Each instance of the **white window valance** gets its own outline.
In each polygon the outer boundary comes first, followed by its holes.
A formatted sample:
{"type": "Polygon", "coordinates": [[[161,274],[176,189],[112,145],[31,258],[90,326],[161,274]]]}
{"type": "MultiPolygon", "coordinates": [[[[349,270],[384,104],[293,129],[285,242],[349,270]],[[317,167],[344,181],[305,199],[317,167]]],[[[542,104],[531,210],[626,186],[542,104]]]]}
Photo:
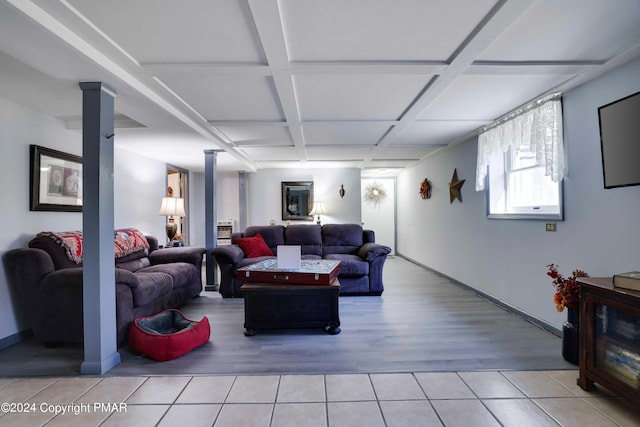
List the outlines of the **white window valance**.
{"type": "Polygon", "coordinates": [[[565,177],[565,165],[563,141],[561,94],[553,94],[532,103],[511,113],[500,120],[482,129],[478,139],[478,149],[476,179],[476,191],[481,191],[485,189],[485,179],[492,155],[506,152],[510,147],[529,146],[531,150],[536,153],[536,160],[545,167],[545,175],[551,177],[554,182],[558,182],[565,177]]]}

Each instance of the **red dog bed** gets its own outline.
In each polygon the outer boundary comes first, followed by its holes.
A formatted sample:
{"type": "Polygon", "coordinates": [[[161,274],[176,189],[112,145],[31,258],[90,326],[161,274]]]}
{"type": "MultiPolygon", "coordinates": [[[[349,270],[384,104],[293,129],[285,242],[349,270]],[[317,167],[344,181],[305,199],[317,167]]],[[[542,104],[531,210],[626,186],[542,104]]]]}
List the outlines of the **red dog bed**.
{"type": "Polygon", "coordinates": [[[210,324],[206,316],[199,321],[194,321],[186,318],[179,310],[170,309],[152,316],[136,318],[132,324],[130,331],[130,343],[133,348],[144,355],[157,361],[165,361],[175,359],[208,342],[210,335],[210,324]]]}

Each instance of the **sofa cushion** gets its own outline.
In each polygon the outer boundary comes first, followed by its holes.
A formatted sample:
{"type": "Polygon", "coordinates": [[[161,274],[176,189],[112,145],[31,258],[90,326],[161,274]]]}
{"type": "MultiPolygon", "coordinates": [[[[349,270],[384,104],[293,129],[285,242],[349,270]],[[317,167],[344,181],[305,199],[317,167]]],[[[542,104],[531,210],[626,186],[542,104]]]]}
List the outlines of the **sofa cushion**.
{"type": "Polygon", "coordinates": [[[131,289],[134,301],[133,302],[135,307],[143,306],[151,302],[160,296],[171,291],[173,287],[173,282],[172,278],[169,274],[162,272],[139,272],[135,275],[139,283],[137,287],[131,289]]]}
{"type": "Polygon", "coordinates": [[[143,268],[150,266],[150,261],[148,257],[149,256],[145,256],[146,251],[133,253],[116,261],[116,268],[121,268],[129,271],[134,272],[143,268]]]}
{"type": "Polygon", "coordinates": [[[352,277],[365,276],[369,274],[369,263],[362,260],[359,256],[355,255],[347,254],[329,254],[324,257],[324,259],[331,260],[337,260],[342,261],[342,267],[340,271],[340,276],[348,277],[352,277]]]}
{"type": "Polygon", "coordinates": [[[270,248],[267,245],[264,239],[260,233],[258,233],[252,237],[237,238],[234,242],[241,247],[244,253],[246,258],[254,258],[264,256],[273,256],[274,254],[270,248]]]}
{"type": "Polygon", "coordinates": [[[326,224],[322,227],[323,255],[332,254],[348,254],[355,253],[355,251],[363,245],[363,232],[362,227],[358,224],[326,224]]]}
{"type": "Polygon", "coordinates": [[[194,265],[181,262],[177,262],[169,264],[159,264],[150,266],[137,271],[135,274],[155,272],[167,273],[172,279],[173,288],[180,288],[194,283],[194,281],[199,281],[199,276],[201,273],[194,265]]]}
{"type": "Polygon", "coordinates": [[[322,227],[316,224],[308,225],[297,224],[286,227],[284,231],[284,239],[286,245],[297,245],[301,246],[301,255],[313,255],[322,256],[322,227]]]}

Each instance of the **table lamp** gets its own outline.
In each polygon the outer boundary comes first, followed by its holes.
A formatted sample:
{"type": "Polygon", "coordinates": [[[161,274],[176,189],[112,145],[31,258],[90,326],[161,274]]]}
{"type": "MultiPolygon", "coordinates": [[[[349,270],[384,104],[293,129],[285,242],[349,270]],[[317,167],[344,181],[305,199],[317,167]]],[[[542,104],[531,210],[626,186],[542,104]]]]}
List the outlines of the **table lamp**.
{"type": "Polygon", "coordinates": [[[182,217],[186,215],[184,207],[184,198],[167,197],[163,197],[159,215],[168,216],[168,221],[166,225],[166,230],[168,241],[168,246],[171,246],[177,232],[177,225],[174,221],[174,216],[182,217]]]}
{"type": "Polygon", "coordinates": [[[316,201],[313,208],[309,214],[312,215],[317,215],[317,219],[316,222],[317,224],[321,224],[320,214],[325,214],[325,209],[322,201],[316,201]]]}

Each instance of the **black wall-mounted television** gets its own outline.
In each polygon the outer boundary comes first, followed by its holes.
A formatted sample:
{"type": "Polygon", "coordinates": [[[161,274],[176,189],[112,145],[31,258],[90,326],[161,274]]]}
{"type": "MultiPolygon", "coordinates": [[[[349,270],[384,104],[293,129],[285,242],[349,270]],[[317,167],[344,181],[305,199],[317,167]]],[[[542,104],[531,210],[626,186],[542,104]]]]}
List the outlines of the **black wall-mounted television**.
{"type": "Polygon", "coordinates": [[[604,189],[627,186],[640,185],[640,91],[598,108],[604,184],[604,189]]]}

